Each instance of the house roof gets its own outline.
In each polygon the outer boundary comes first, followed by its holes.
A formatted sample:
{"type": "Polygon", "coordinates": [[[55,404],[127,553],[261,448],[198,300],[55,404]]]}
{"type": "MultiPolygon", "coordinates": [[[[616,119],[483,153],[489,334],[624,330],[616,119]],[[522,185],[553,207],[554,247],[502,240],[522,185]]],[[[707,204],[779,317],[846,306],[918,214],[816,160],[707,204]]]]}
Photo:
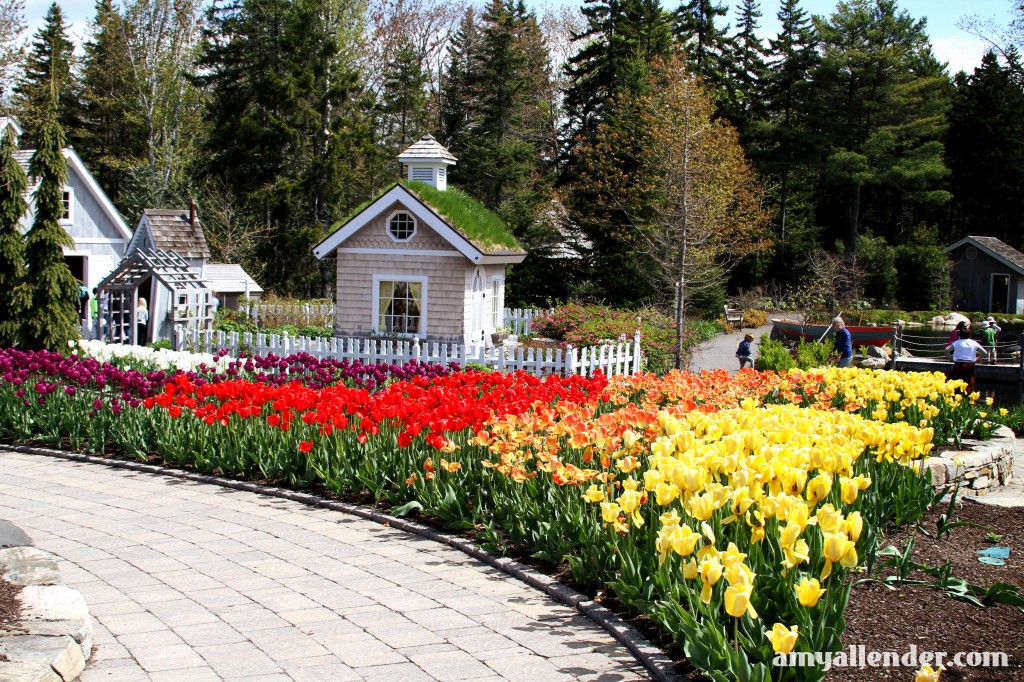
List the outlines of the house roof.
{"type": "Polygon", "coordinates": [[[454,165],[458,159],[432,136],[428,134],[418,140],[400,154],[398,160],[402,163],[410,163],[436,161],[454,165]]]}
{"type": "Polygon", "coordinates": [[[1014,248],[997,238],[985,236],[968,236],[945,249],[948,253],[965,245],[970,244],[983,251],[993,258],[1012,268],[1019,273],[1024,274],[1024,253],[1014,248]]]}
{"type": "Polygon", "coordinates": [[[190,219],[190,211],[186,209],[145,209],[139,223],[147,222],[155,247],[165,251],[172,251],[184,258],[192,258],[209,259],[210,253],[198,216],[193,224],[190,219]]]}
{"type": "Polygon", "coordinates": [[[181,256],[175,252],[156,249],[133,249],[125,256],[113,271],[97,285],[100,290],[133,290],[150,275],[172,290],[209,290],[199,276],[181,256]]]}
{"type": "MultiPolygon", "coordinates": [[[[68,147],[63,149],[63,153],[70,169],[83,179],[86,186],[99,205],[101,209],[124,239],[131,240],[132,232],[123,218],[73,148],[68,147]]],[[[14,158],[28,175],[30,160],[36,149],[21,149],[14,153],[14,158]]],[[[30,176],[29,194],[31,195],[39,184],[30,176]]]]}
{"type": "Polygon", "coordinates": [[[424,183],[403,181],[394,185],[368,205],[359,209],[330,235],[312,250],[317,259],[322,259],[396,202],[400,201],[416,216],[444,238],[471,261],[478,264],[520,263],[527,254],[519,245],[500,219],[473,198],[457,189],[439,190],[424,183]]]}
{"type": "Polygon", "coordinates": [[[238,264],[206,263],[204,270],[204,280],[209,288],[218,293],[247,293],[260,294],[264,291],[249,274],[238,264]]]}

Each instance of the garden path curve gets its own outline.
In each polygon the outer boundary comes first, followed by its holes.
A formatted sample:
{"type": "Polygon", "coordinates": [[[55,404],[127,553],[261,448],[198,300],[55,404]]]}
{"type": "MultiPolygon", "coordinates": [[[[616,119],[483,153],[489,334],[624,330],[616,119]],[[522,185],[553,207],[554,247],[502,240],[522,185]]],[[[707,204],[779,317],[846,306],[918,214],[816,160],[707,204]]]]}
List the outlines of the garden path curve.
{"type": "Polygon", "coordinates": [[[38,547],[57,556],[66,585],[82,592],[94,619],[95,654],[81,681],[156,682],[347,680],[647,680],[648,674],[626,649],[592,621],[521,582],[450,547],[341,512],[234,489],[109,466],[0,450],[0,515],[26,530],[38,547]]]}

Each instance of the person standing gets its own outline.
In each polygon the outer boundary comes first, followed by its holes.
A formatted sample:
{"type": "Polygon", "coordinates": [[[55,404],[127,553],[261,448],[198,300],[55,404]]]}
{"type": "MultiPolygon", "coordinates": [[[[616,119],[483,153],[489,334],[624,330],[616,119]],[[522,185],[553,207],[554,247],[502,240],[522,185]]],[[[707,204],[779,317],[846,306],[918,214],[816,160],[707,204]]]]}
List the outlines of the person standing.
{"type": "Polygon", "coordinates": [[[838,355],[837,367],[842,368],[850,367],[852,362],[853,355],[852,346],[852,336],[841,317],[837,317],[833,319],[832,326],[836,329],[835,338],[835,348],[838,355]]]}
{"type": "Polygon", "coordinates": [[[981,341],[989,356],[989,361],[993,363],[996,359],[995,347],[996,343],[996,330],[986,321],[982,321],[980,327],[981,341]]]}
{"type": "Polygon", "coordinates": [[[737,349],[736,355],[739,360],[740,365],[740,369],[742,369],[748,364],[753,367],[752,353],[751,348],[751,343],[754,339],[752,335],[748,333],[744,337],[737,349]]]}
{"type": "Polygon", "coordinates": [[[958,340],[945,349],[946,356],[954,363],[949,375],[949,380],[963,380],[967,386],[966,394],[974,393],[975,369],[979,354],[988,357],[988,352],[982,345],[970,338],[970,333],[966,331],[960,331],[958,340]]]}
{"type": "Polygon", "coordinates": [[[944,348],[947,348],[959,338],[959,332],[962,330],[969,331],[970,327],[970,320],[961,320],[952,331],[945,344],[944,348]]]}
{"type": "Polygon", "coordinates": [[[136,311],[136,345],[145,345],[148,340],[149,313],[146,298],[140,298],[138,307],[136,311]]]}
{"type": "Polygon", "coordinates": [[[93,338],[97,339],[102,338],[102,333],[101,329],[98,290],[99,289],[95,288],[92,291],[92,296],[89,301],[90,314],[91,316],[93,327],[93,338]]]}

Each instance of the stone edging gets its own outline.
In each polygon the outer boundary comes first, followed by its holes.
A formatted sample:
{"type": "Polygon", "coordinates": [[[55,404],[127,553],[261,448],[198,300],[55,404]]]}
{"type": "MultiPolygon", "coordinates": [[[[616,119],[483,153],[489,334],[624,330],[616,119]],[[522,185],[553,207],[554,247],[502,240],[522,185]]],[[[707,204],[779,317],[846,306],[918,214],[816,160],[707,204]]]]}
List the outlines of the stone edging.
{"type": "Polygon", "coordinates": [[[600,626],[621,644],[627,648],[658,682],[676,682],[682,679],[675,674],[673,661],[638,632],[608,609],[584,595],[546,575],[506,557],[495,557],[465,538],[442,533],[429,526],[358,506],[325,499],[314,494],[153,465],[42,448],[1,445],[0,450],[41,455],[110,466],[216,485],[294,501],[309,505],[343,512],[424,537],[449,546],[475,558],[545,593],[557,601],[573,608],[600,626]]]}
{"type": "Polygon", "coordinates": [[[72,682],[84,671],[93,646],[92,623],[85,600],[79,592],[65,586],[55,559],[52,555],[31,545],[0,549],[0,573],[12,584],[23,586],[19,596],[22,606],[22,619],[19,625],[20,632],[0,638],[0,650],[11,659],[1,664],[3,681],[12,682],[72,682]]]}
{"type": "Polygon", "coordinates": [[[994,491],[1011,481],[1014,450],[1014,432],[1004,426],[998,428],[989,440],[964,440],[963,444],[971,448],[971,451],[947,451],[938,456],[928,457],[923,464],[931,469],[933,486],[937,488],[960,484],[959,495],[964,496],[982,496],[994,491]]]}

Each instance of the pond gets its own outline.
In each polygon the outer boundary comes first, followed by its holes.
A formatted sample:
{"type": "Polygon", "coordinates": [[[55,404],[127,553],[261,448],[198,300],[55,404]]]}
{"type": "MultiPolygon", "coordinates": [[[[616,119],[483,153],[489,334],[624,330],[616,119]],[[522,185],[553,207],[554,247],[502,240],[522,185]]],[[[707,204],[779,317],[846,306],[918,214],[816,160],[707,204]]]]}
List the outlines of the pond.
{"type": "MultiPolygon", "coordinates": [[[[912,356],[926,358],[945,358],[945,346],[952,330],[948,327],[908,327],[903,330],[903,349],[912,356]]],[[[997,338],[997,356],[1007,362],[1012,354],[1020,351],[1021,335],[1015,332],[1003,332],[997,338]]],[[[976,329],[971,337],[981,342],[976,329]]]]}

